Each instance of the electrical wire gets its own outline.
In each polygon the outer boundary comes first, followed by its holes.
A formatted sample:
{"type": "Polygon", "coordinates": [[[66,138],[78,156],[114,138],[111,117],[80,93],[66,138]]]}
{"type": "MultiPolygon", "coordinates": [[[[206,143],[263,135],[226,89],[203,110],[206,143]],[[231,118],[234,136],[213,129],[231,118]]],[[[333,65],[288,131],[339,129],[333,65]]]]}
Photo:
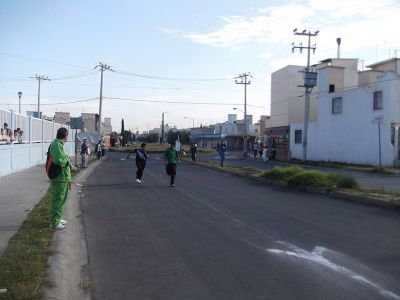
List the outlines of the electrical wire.
{"type": "Polygon", "coordinates": [[[166,80],[173,81],[189,81],[187,82],[195,81],[199,82],[220,81],[225,81],[234,79],[233,77],[231,78],[200,78],[202,79],[196,78],[182,78],[164,77],[160,76],[150,75],[135,73],[119,70],[114,69],[114,72],[120,74],[129,76],[145,78],[150,79],[166,80]]]}

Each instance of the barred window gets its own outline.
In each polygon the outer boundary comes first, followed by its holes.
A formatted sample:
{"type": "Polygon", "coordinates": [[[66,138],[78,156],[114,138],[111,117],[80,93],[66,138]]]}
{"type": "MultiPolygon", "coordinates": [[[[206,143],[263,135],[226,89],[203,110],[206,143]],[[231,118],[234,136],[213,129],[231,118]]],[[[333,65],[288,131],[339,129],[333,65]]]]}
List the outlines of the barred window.
{"type": "Polygon", "coordinates": [[[342,113],[342,97],[336,97],[338,98],[333,98],[332,101],[332,114],[338,114],[342,113]]]}
{"type": "Polygon", "coordinates": [[[302,142],[302,130],[295,130],[295,144],[301,144],[302,142]]]}
{"type": "Polygon", "coordinates": [[[382,95],[382,91],[375,91],[373,94],[373,109],[376,110],[381,110],[383,106],[382,95]]]}

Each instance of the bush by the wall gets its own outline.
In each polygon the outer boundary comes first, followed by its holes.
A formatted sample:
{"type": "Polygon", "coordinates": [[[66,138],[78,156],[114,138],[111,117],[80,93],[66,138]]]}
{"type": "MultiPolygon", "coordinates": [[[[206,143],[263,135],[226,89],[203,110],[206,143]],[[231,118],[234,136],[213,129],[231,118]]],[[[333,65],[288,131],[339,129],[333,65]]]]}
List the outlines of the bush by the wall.
{"type": "Polygon", "coordinates": [[[304,169],[297,166],[293,166],[284,168],[280,167],[275,167],[271,170],[266,172],[261,176],[269,179],[280,180],[284,180],[284,181],[293,176],[300,173],[304,172],[304,169]]]}

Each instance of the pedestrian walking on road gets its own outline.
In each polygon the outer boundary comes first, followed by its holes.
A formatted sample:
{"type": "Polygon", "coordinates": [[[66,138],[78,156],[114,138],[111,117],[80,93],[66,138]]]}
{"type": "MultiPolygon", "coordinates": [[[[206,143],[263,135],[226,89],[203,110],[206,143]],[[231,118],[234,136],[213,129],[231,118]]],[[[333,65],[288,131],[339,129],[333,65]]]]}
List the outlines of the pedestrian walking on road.
{"type": "Polygon", "coordinates": [[[192,142],[190,150],[191,154],[192,161],[196,161],[197,149],[197,144],[194,142],[192,142]]]}
{"type": "Polygon", "coordinates": [[[256,158],[258,154],[259,150],[259,145],[256,141],[253,145],[253,152],[254,158],[256,158]]]}
{"type": "Polygon", "coordinates": [[[259,150],[259,156],[261,159],[263,152],[264,148],[264,144],[262,143],[261,143],[258,150],[259,150]]]}
{"type": "Polygon", "coordinates": [[[62,217],[68,194],[68,190],[71,189],[71,169],[72,167],[69,158],[66,154],[64,150],[64,145],[68,138],[68,130],[65,128],[59,128],[57,132],[56,138],[51,144],[49,148],[49,154],[51,157],[53,163],[58,167],[59,171],[59,175],[51,180],[51,191],[52,195],[51,208],[51,218],[50,227],[54,229],[64,229],[67,222],[60,217],[62,217]]]}
{"type": "Polygon", "coordinates": [[[131,154],[136,154],[136,164],[137,168],[136,177],[136,182],[141,183],[143,174],[146,164],[146,162],[149,157],[146,151],[146,143],[142,143],[140,149],[134,149],[134,151],[128,154],[127,158],[128,160],[131,154]]]}
{"type": "Polygon", "coordinates": [[[167,173],[170,177],[170,187],[175,187],[174,181],[175,181],[176,174],[176,170],[177,162],[180,162],[180,159],[178,153],[175,148],[176,143],[172,142],[169,147],[164,153],[164,158],[166,166],[166,171],[167,173]]]}
{"type": "Polygon", "coordinates": [[[264,146],[263,151],[262,158],[264,162],[267,161],[268,161],[268,147],[266,146],[264,146]]]}
{"type": "Polygon", "coordinates": [[[225,158],[225,154],[227,147],[225,143],[226,142],[221,141],[221,142],[217,148],[219,153],[220,159],[220,163],[221,167],[223,167],[225,158]]]}
{"type": "Polygon", "coordinates": [[[95,148],[95,150],[96,154],[98,159],[100,159],[102,155],[102,149],[101,151],[102,142],[100,139],[95,148]]]}
{"type": "Polygon", "coordinates": [[[82,167],[85,168],[87,167],[88,162],[89,150],[90,152],[89,147],[87,143],[87,138],[83,139],[83,142],[81,146],[81,151],[82,163],[82,167]]]}

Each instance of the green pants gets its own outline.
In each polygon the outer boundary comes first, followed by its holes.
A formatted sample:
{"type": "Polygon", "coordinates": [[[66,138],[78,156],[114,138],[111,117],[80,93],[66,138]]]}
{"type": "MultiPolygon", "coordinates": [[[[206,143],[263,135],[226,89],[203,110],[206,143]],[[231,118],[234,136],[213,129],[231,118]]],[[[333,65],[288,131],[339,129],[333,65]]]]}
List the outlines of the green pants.
{"type": "Polygon", "coordinates": [[[59,223],[61,219],[64,209],[65,206],[68,193],[68,183],[66,182],[60,182],[52,181],[51,186],[52,197],[51,210],[51,224],[56,227],[59,223]]]}

